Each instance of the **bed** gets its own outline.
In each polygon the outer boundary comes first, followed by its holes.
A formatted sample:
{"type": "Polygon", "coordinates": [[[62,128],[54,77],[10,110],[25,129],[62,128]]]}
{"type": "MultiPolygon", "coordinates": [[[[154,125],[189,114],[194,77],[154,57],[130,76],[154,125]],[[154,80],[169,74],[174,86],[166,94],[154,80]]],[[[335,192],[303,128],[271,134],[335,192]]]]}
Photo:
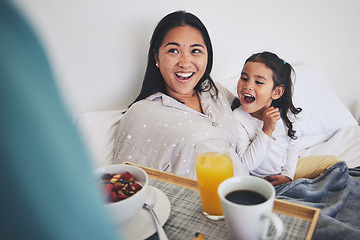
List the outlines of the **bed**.
{"type": "MultiPolygon", "coordinates": [[[[360,239],[360,169],[356,167],[360,166],[360,128],[359,124],[329,86],[326,80],[316,67],[306,64],[294,66],[296,74],[294,93],[294,105],[304,109],[299,116],[297,136],[300,148],[300,158],[312,155],[334,155],[339,157],[342,161],[329,168],[322,176],[316,179],[299,179],[283,185],[276,188],[277,192],[277,197],[299,203],[320,208],[321,212],[313,239],[360,239]]],[[[94,169],[112,164],[114,138],[117,124],[121,119],[123,109],[118,110],[96,111],[73,114],[72,118],[77,126],[91,157],[94,169]]],[[[236,86],[238,75],[231,78],[223,79],[218,81],[236,95],[236,86]]]]}

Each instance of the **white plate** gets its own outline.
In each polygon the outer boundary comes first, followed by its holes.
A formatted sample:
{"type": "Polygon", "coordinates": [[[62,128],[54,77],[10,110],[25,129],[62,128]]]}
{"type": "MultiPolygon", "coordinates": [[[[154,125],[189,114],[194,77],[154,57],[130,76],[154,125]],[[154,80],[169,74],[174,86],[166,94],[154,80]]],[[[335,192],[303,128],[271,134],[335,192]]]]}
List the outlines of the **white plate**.
{"type": "MultiPolygon", "coordinates": [[[[119,228],[119,233],[124,239],[131,240],[136,240],[145,239],[149,237],[155,233],[156,229],[154,221],[151,214],[148,210],[142,208],[134,218],[127,224],[119,228]]],[[[163,226],[169,217],[171,208],[170,202],[166,195],[160,190],[154,187],[150,186],[149,191],[153,190],[156,195],[156,202],[153,208],[161,224],[163,226]]]]}

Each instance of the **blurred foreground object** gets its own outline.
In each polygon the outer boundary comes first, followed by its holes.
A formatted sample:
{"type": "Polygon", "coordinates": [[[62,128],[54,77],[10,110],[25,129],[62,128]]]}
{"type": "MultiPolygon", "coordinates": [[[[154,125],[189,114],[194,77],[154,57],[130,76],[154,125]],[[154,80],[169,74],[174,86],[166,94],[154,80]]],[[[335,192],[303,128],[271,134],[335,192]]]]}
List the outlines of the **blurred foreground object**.
{"type": "Polygon", "coordinates": [[[95,179],[89,161],[82,144],[59,96],[51,69],[42,47],[37,38],[27,23],[9,1],[0,0],[0,105],[1,109],[0,134],[0,187],[2,191],[0,201],[0,218],[2,223],[0,227],[0,239],[50,239],[54,240],[83,239],[118,239],[102,206],[101,196],[95,184],[95,179]]]}

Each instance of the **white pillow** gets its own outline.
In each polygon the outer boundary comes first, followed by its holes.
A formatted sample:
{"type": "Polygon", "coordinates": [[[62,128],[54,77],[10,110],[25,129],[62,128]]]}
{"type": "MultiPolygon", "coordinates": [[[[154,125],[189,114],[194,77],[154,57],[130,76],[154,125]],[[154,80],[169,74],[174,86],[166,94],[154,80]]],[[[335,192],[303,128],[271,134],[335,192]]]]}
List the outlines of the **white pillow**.
{"type": "Polygon", "coordinates": [[[293,99],[294,105],[303,109],[299,115],[297,136],[299,136],[298,142],[300,150],[313,146],[328,139],[338,130],[345,127],[358,124],[357,122],[351,113],[341,101],[330,87],[321,73],[312,65],[295,65],[294,68],[296,75],[293,99]]]}
{"type": "Polygon", "coordinates": [[[118,123],[123,115],[122,112],[125,110],[110,110],[108,111],[100,111],[86,112],[72,115],[73,120],[75,123],[83,140],[85,147],[87,148],[91,158],[94,169],[100,168],[111,164],[113,158],[114,140],[118,123]]]}
{"type": "Polygon", "coordinates": [[[320,143],[310,148],[304,150],[300,152],[300,157],[307,157],[311,155],[334,155],[340,158],[341,160],[346,162],[349,168],[360,166],[360,126],[356,125],[345,127],[337,131],[328,141],[320,143]]]}
{"type": "Polygon", "coordinates": [[[229,77],[231,78],[223,79],[215,82],[218,82],[223,86],[226,88],[236,96],[238,96],[237,91],[237,85],[238,81],[240,78],[240,76],[236,76],[232,77],[229,77]]]}
{"type": "Polygon", "coordinates": [[[334,130],[351,125],[356,125],[357,122],[350,112],[337,96],[327,83],[325,79],[319,71],[314,67],[310,65],[299,65],[294,67],[296,75],[296,80],[294,88],[294,96],[293,98],[294,104],[303,108],[302,124],[304,124],[303,129],[303,134],[308,134],[321,133],[325,130],[334,130]]]}

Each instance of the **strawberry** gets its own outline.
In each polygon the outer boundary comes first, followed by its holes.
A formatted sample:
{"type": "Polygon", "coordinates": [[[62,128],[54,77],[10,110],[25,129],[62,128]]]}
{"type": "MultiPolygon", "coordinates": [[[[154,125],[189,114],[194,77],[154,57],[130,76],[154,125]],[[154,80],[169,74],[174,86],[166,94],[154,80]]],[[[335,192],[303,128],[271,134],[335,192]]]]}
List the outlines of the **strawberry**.
{"type": "Polygon", "coordinates": [[[113,188],[114,185],[112,184],[107,184],[102,188],[104,188],[104,192],[106,199],[108,199],[112,196],[111,195],[113,188]]]}
{"type": "Polygon", "coordinates": [[[134,181],[134,177],[132,175],[132,173],[131,175],[128,171],[126,172],[122,174],[121,173],[121,178],[126,180],[129,181],[134,181]]]}
{"type": "Polygon", "coordinates": [[[139,191],[142,187],[140,184],[136,183],[132,183],[130,186],[132,190],[136,191],[135,192],[139,191]]]}
{"type": "Polygon", "coordinates": [[[114,186],[113,190],[116,191],[118,191],[122,189],[124,185],[120,182],[116,182],[114,185],[114,186]]]}
{"type": "Polygon", "coordinates": [[[111,194],[111,199],[109,199],[113,202],[115,202],[119,201],[119,199],[116,193],[117,192],[112,191],[111,194]]]}

